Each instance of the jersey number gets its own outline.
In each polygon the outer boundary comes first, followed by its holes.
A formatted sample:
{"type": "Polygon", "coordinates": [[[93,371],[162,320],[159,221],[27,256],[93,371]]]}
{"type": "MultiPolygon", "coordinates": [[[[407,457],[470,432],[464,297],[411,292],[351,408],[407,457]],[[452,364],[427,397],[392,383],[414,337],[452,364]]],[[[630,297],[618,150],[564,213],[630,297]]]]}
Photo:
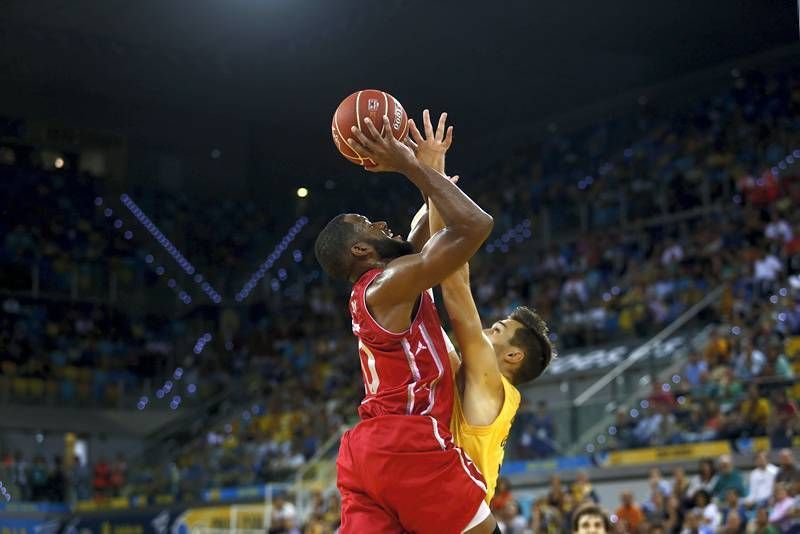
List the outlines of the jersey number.
{"type": "Polygon", "coordinates": [[[380,380],[377,373],[375,358],[371,350],[359,340],[359,352],[365,356],[366,356],[366,366],[363,358],[360,358],[360,361],[366,390],[370,394],[376,394],[380,384],[380,380]]]}

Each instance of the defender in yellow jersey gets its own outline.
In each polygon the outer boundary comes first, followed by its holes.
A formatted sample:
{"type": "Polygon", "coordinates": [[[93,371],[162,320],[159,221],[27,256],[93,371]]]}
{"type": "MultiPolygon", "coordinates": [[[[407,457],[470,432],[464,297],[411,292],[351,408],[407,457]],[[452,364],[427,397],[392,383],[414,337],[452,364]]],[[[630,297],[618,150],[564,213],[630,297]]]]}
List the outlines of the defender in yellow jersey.
{"type": "MultiPolygon", "coordinates": [[[[548,366],[553,354],[545,322],[533,311],[525,307],[519,307],[506,318],[495,323],[488,329],[484,329],[470,289],[468,264],[441,283],[445,304],[461,354],[461,365],[457,366],[458,354],[451,353],[457,392],[451,422],[451,430],[455,441],[470,457],[480,469],[487,483],[487,504],[492,499],[504,454],[504,447],[520,402],[520,392],[514,387],[537,378],[548,366]]],[[[423,113],[424,137],[412,121],[408,121],[413,142],[409,141],[418,158],[438,171],[444,174],[444,156],[452,140],[452,127],[445,129],[446,114],[441,115],[435,134],[427,110],[423,113]]],[[[445,227],[433,204],[428,204],[429,235],[433,235],[445,227]]],[[[424,220],[424,209],[415,220],[424,220]]]]}

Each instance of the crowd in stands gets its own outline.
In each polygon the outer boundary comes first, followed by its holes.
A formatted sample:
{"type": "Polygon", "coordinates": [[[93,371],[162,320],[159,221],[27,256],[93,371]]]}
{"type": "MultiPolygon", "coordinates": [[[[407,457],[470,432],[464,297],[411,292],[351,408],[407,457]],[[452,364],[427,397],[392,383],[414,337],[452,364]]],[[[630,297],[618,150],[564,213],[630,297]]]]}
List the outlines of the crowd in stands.
{"type": "MultiPolygon", "coordinates": [[[[488,322],[522,304],[534,306],[550,323],[559,348],[586,346],[622,337],[641,338],[662,329],[720,283],[728,289],[714,319],[725,325],[701,352],[694,354],[674,389],[655,389],[638,420],[627,410],[621,413],[609,446],[626,447],[769,434],[778,444],[792,438],[797,426],[796,393],[784,394],[798,357],[787,341],[800,333],[800,287],[795,283],[800,249],[800,184],[776,166],[800,144],[800,78],[795,75],[737,77],[731,88],[687,113],[666,116],[645,108],[639,118],[595,126],[580,133],[558,134],[535,150],[522,149],[464,187],[495,217],[497,233],[474,261],[473,288],[482,315],[488,322]],[[691,217],[642,225],[638,221],[699,208],[691,217]],[[550,228],[548,243],[540,239],[543,225],[550,228]],[[766,394],[779,403],[765,410],[766,394]]],[[[134,471],[122,493],[168,494],[193,500],[203,488],[284,480],[315,453],[322,442],[353,417],[361,395],[343,289],[314,277],[311,230],[295,243],[300,254],[286,260],[282,274],[263,287],[248,308],[215,307],[199,321],[217,333],[197,378],[227,376],[220,388],[235,382],[241,403],[235,417],[203,427],[202,437],[182,446],[168,462],[134,471]]],[[[98,280],[119,279],[119,292],[161,288],[165,277],[154,273],[143,231],[121,215],[119,228],[89,177],[80,174],[40,170],[18,163],[0,166],[0,177],[15,187],[13,196],[37,194],[38,210],[27,214],[22,204],[4,200],[2,263],[2,288],[23,291],[34,286],[31,265],[38,266],[41,293],[95,294],[98,280]],[[122,230],[131,227],[137,234],[129,239],[122,230]]],[[[164,379],[170,371],[154,365],[182,339],[203,332],[179,314],[167,317],[91,304],[71,305],[20,297],[6,300],[0,327],[0,376],[38,380],[63,398],[114,400],[120,387],[140,388],[142,378],[164,379]]],[[[280,222],[251,203],[213,206],[142,189],[131,192],[167,236],[191,244],[199,266],[227,300],[239,281],[229,273],[256,265],[281,235],[280,222]]],[[[520,417],[528,435],[522,454],[547,457],[556,425],[543,414],[520,417]]],[[[365,214],[395,221],[410,217],[408,199],[399,199],[382,215],[379,206],[363,206],[365,214]]],[[[348,202],[331,191],[326,209],[348,202]]],[[[393,195],[370,178],[364,189],[393,195]]],[[[321,210],[308,226],[316,229],[330,213],[321,210]]],[[[48,472],[67,478],[57,461],[48,472]]]]}
{"type": "Polygon", "coordinates": [[[771,464],[765,451],[755,452],[753,469],[747,474],[739,470],[728,455],[700,461],[698,474],[690,478],[680,466],[674,469],[670,480],[664,479],[660,468],[653,468],[648,479],[648,491],[640,496],[628,490],[621,492],[619,504],[601,502],[587,474],[579,471],[572,483],[566,485],[558,475],[551,475],[549,488],[533,500],[529,510],[523,510],[522,501],[516,497],[508,480],[501,479],[491,506],[503,534],[567,534],[573,531],[572,516],[579,507],[592,503],[607,508],[612,527],[611,532],[622,534],[778,534],[796,531],[800,524],[800,469],[790,449],[782,449],[776,455],[777,465],[771,464]]]}
{"type": "Polygon", "coordinates": [[[40,454],[28,458],[24,452],[19,450],[12,453],[6,453],[0,460],[0,478],[10,496],[19,501],[42,502],[67,502],[86,501],[94,496],[98,498],[109,498],[121,496],[127,483],[128,470],[127,461],[123,454],[119,453],[114,462],[110,463],[104,458],[99,458],[92,467],[87,461],[76,456],[68,463],[60,455],[49,459],[40,454]]]}

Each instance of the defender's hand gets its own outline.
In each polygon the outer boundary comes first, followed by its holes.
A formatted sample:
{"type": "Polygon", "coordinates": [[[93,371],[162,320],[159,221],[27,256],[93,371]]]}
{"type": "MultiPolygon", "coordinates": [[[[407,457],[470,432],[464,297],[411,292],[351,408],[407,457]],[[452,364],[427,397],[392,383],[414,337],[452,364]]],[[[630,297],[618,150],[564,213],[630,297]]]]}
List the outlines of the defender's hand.
{"type": "Polygon", "coordinates": [[[409,144],[414,148],[418,159],[425,164],[442,171],[439,167],[443,167],[443,158],[452,143],[453,127],[446,127],[447,112],[441,114],[438,122],[436,131],[434,132],[430,118],[430,113],[427,109],[423,111],[423,128],[425,135],[423,136],[412,119],[409,119],[409,144]]]}

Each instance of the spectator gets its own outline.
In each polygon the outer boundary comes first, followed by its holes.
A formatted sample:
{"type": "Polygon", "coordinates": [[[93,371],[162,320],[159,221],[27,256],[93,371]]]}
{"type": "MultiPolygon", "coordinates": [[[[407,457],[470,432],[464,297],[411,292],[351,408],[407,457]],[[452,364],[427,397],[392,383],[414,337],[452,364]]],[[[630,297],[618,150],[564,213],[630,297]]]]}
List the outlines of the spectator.
{"type": "Polygon", "coordinates": [[[648,482],[650,487],[651,493],[659,492],[664,496],[668,496],[671,491],[671,486],[669,482],[663,479],[661,471],[659,468],[653,468],[650,470],[648,482]]]}
{"type": "Polygon", "coordinates": [[[65,502],[66,483],[66,479],[63,467],[61,456],[56,456],[54,460],[53,470],[49,474],[47,480],[47,487],[48,493],[47,498],[52,502],[65,502]]]}
{"type": "Polygon", "coordinates": [[[791,449],[787,448],[780,450],[778,463],[779,469],[775,479],[775,484],[782,483],[780,484],[792,485],[800,481],[800,470],[797,468],[793,454],[791,449]]]}
{"type": "Polygon", "coordinates": [[[745,500],[746,504],[751,507],[759,507],[766,506],[773,493],[776,476],[778,472],[777,466],[769,463],[766,452],[761,451],[755,454],[755,467],[749,476],[749,492],[745,500]]]}
{"type": "Polygon", "coordinates": [[[14,460],[12,466],[12,483],[16,485],[17,489],[20,493],[19,496],[19,500],[24,501],[31,498],[31,489],[28,474],[29,468],[27,463],[25,460],[22,452],[18,450],[14,455],[14,460]]]}
{"type": "Polygon", "coordinates": [[[532,441],[531,446],[536,457],[548,457],[553,455],[556,451],[555,443],[556,433],[556,425],[554,419],[547,409],[547,403],[544,399],[537,402],[537,411],[531,416],[530,425],[533,429],[532,441]]]}
{"type": "Polygon", "coordinates": [[[748,337],[742,341],[742,349],[736,357],[734,369],[734,373],[737,378],[745,381],[750,380],[760,375],[766,363],[766,358],[763,352],[753,347],[752,340],[748,337]]]}
{"type": "Polygon", "coordinates": [[[685,365],[683,374],[687,381],[690,388],[699,388],[705,385],[708,379],[708,364],[702,357],[701,353],[694,350],[690,352],[687,364],[685,365]]]}
{"type": "Polygon", "coordinates": [[[781,342],[777,340],[772,340],[768,345],[766,357],[766,362],[762,371],[762,376],[766,378],[775,377],[785,379],[789,379],[793,378],[793,372],[788,360],[781,350],[781,342]]]}
{"type": "Polygon", "coordinates": [[[770,414],[770,408],[768,400],[762,397],[759,390],[759,386],[755,383],[751,383],[748,387],[748,395],[746,399],[742,401],[738,411],[726,427],[725,433],[728,438],[732,439],[743,436],[749,437],[766,435],[770,414]]]}
{"type": "Polygon", "coordinates": [[[686,508],[682,499],[672,494],[667,501],[667,517],[664,523],[664,526],[667,533],[675,534],[680,531],[684,521],[685,510],[686,508]]]}
{"type": "Polygon", "coordinates": [[[499,477],[497,483],[495,493],[490,503],[490,508],[493,512],[501,510],[513,499],[511,483],[506,477],[499,477]]]}
{"type": "Polygon", "coordinates": [[[101,457],[99,461],[94,467],[93,482],[93,486],[96,498],[108,497],[111,487],[111,473],[110,468],[104,457],[101,457]]]}
{"type": "Polygon", "coordinates": [[[798,428],[800,419],[796,403],[792,400],[788,398],[784,389],[780,388],[773,392],[772,399],[772,407],[769,425],[770,445],[774,449],[791,447],[798,428]]]}
{"type": "Polygon", "coordinates": [[[626,491],[621,494],[621,506],[616,510],[616,515],[620,524],[623,525],[627,532],[635,532],[639,525],[644,521],[645,517],[640,507],[635,503],[633,495],[630,491],[626,491]]]}
{"type": "Polygon", "coordinates": [[[774,491],[774,500],[772,508],[769,515],[769,523],[779,528],[781,532],[788,532],[792,519],[792,512],[794,505],[794,499],[790,496],[786,486],[782,483],[776,483],[774,491]]]}
{"type": "Polygon", "coordinates": [[[584,470],[581,470],[577,472],[576,480],[571,487],[571,492],[575,505],[578,506],[588,500],[597,503],[599,500],[589,479],[588,472],[584,470]]]}
{"type": "Polygon", "coordinates": [[[743,534],[746,526],[746,516],[735,513],[732,513],[727,515],[723,521],[721,529],[718,531],[722,534],[743,534]]]}
{"type": "Polygon", "coordinates": [[[765,228],[764,234],[767,239],[784,243],[792,241],[793,237],[793,233],[791,227],[785,219],[781,218],[777,211],[773,210],[770,221],[765,228]]]}
{"type": "Polygon", "coordinates": [[[570,527],[565,522],[561,509],[548,505],[544,499],[539,499],[534,502],[531,512],[531,527],[533,532],[537,532],[549,534],[560,534],[570,527]]]}
{"type": "Polygon", "coordinates": [[[733,462],[731,456],[726,454],[719,457],[719,476],[713,490],[713,496],[721,500],[725,498],[726,492],[730,489],[736,490],[738,496],[745,494],[743,480],[740,472],[734,468],[733,462]]]}
{"type": "Polygon", "coordinates": [[[91,473],[87,462],[82,462],[78,456],[75,456],[73,461],[71,477],[71,485],[73,489],[73,499],[80,501],[85,501],[90,499],[91,495],[91,473]]]}
{"type": "Polygon", "coordinates": [[[716,469],[713,460],[709,459],[704,459],[699,461],[698,474],[692,477],[687,493],[688,498],[694,502],[696,492],[702,490],[712,493],[717,484],[718,477],[716,473],[716,469]]]}
{"type": "Polygon", "coordinates": [[[669,267],[681,261],[684,257],[684,252],[679,242],[672,240],[667,242],[667,244],[661,256],[661,262],[664,267],[669,267]]]}
{"type": "Polygon", "coordinates": [[[295,506],[283,495],[279,495],[274,498],[273,503],[269,534],[300,534],[296,526],[297,514],[295,506]]]}
{"type": "Polygon", "coordinates": [[[712,329],[704,353],[704,359],[710,367],[719,362],[724,362],[728,360],[730,352],[730,343],[726,336],[722,335],[722,327],[712,329]]]}
{"type": "Polygon", "coordinates": [[[524,515],[522,515],[519,505],[514,499],[508,501],[504,508],[495,514],[500,531],[504,534],[525,534],[526,524],[527,522],[524,515]]]}
{"type": "Polygon", "coordinates": [[[650,495],[649,499],[642,504],[642,509],[648,522],[652,524],[660,524],[668,518],[667,499],[664,494],[657,487],[655,490],[651,489],[650,495]]]}
{"type": "Polygon", "coordinates": [[[127,463],[123,454],[119,452],[115,461],[111,468],[110,479],[110,484],[111,490],[114,496],[117,497],[121,495],[122,489],[125,485],[127,481],[127,463]]]}
{"type": "Polygon", "coordinates": [[[551,506],[560,509],[563,507],[564,496],[565,492],[560,478],[556,473],[550,476],[550,483],[547,498],[547,503],[551,506]]]}
{"type": "Polygon", "coordinates": [[[754,281],[757,289],[761,295],[765,295],[773,289],[779,273],[783,271],[783,265],[777,256],[764,250],[754,264],[754,281]]]}
{"type": "Polygon", "coordinates": [[[675,496],[682,501],[686,497],[690,482],[686,477],[685,470],[681,467],[676,467],[673,471],[673,481],[670,490],[670,494],[675,496]]]}
{"type": "Polygon", "coordinates": [[[701,514],[701,530],[707,530],[713,533],[718,529],[721,523],[721,515],[719,509],[712,499],[710,494],[704,490],[699,490],[695,495],[694,504],[695,510],[701,514]]]}
{"type": "Polygon", "coordinates": [[[769,509],[766,507],[762,507],[757,510],[756,515],[747,525],[746,534],[780,534],[780,532],[776,526],[770,524],[769,517],[769,509]]]}
{"type": "Polygon", "coordinates": [[[34,462],[30,470],[30,476],[31,496],[32,500],[37,501],[46,500],[47,496],[48,471],[46,461],[41,455],[34,457],[34,462]]]}
{"type": "Polygon", "coordinates": [[[695,508],[690,510],[686,513],[683,525],[680,531],[681,534],[711,534],[712,532],[703,523],[703,515],[701,510],[695,508]]]}
{"type": "Polygon", "coordinates": [[[606,534],[612,532],[611,523],[607,514],[597,504],[584,504],[574,511],[572,522],[572,532],[575,534],[606,534]]]}
{"type": "Polygon", "coordinates": [[[736,489],[732,488],[726,491],[724,501],[720,511],[722,516],[721,521],[723,525],[728,525],[729,515],[736,515],[739,520],[736,524],[743,528],[746,523],[747,517],[746,509],[743,503],[741,502],[739,493],[736,489]]]}
{"type": "Polygon", "coordinates": [[[670,407],[664,403],[657,403],[651,411],[650,415],[642,419],[634,431],[634,435],[642,446],[653,445],[662,445],[668,443],[670,439],[677,431],[677,420],[670,407]]]}

